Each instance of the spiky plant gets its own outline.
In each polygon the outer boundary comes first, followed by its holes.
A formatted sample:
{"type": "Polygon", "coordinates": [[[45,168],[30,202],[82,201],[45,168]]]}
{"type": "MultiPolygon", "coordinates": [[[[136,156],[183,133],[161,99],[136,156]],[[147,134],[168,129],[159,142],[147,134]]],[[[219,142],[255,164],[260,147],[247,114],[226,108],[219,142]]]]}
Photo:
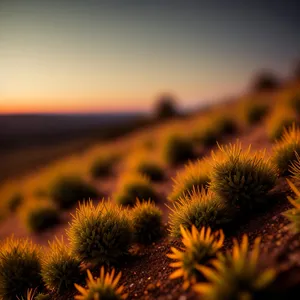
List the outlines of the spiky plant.
{"type": "Polygon", "coordinates": [[[281,175],[289,175],[291,170],[293,170],[293,162],[297,160],[296,153],[300,153],[300,129],[294,124],[286,129],[285,128],[282,138],[274,145],[273,150],[273,161],[277,166],[281,175]]]}
{"type": "Polygon", "coordinates": [[[157,200],[157,195],[150,180],[145,176],[138,173],[136,175],[135,173],[131,174],[122,176],[118,186],[117,191],[114,195],[114,198],[117,203],[124,206],[134,206],[137,198],[142,199],[148,200],[149,199],[155,201],[157,200]]]}
{"type": "Polygon", "coordinates": [[[163,180],[164,176],[164,171],[162,167],[162,166],[157,163],[150,161],[142,161],[138,164],[137,169],[137,171],[141,174],[146,176],[147,177],[151,180],[156,182],[159,181],[163,180]]]}
{"type": "Polygon", "coordinates": [[[92,199],[98,197],[98,193],[96,189],[92,186],[79,177],[73,176],[64,176],[57,179],[56,180],[51,187],[50,192],[50,196],[59,207],[64,209],[74,205],[79,201],[86,200],[91,198],[92,199]]]}
{"type": "Polygon", "coordinates": [[[40,232],[55,225],[59,222],[59,211],[51,202],[42,200],[38,201],[33,199],[32,201],[27,201],[23,208],[20,212],[20,216],[29,231],[34,232],[40,232]]]}
{"type": "Polygon", "coordinates": [[[127,298],[127,294],[123,294],[124,286],[120,285],[119,286],[119,282],[121,277],[121,272],[115,277],[115,269],[112,269],[111,273],[107,272],[106,274],[103,265],[100,270],[100,276],[95,280],[89,269],[87,272],[88,277],[87,282],[87,289],[77,284],[75,284],[76,289],[80,292],[80,295],[76,295],[75,298],[77,300],[95,300],[99,299],[104,300],[119,300],[127,298]]]}
{"type": "Polygon", "coordinates": [[[80,260],[76,256],[72,255],[70,250],[66,244],[65,246],[63,239],[59,240],[57,237],[54,242],[49,242],[49,251],[46,251],[42,258],[42,268],[41,272],[43,280],[48,289],[55,290],[59,293],[72,289],[74,286],[74,282],[78,282],[82,279],[80,272],[80,260]]]}
{"type": "Polygon", "coordinates": [[[26,240],[16,239],[12,237],[7,239],[0,247],[0,299],[13,300],[17,297],[21,298],[26,295],[27,290],[31,288],[36,288],[42,284],[42,279],[40,273],[41,269],[40,254],[40,248],[27,239],[26,240]]]}
{"type": "Polygon", "coordinates": [[[206,278],[208,282],[198,283],[194,286],[194,290],[201,295],[201,299],[208,300],[230,300],[234,299],[239,300],[270,299],[267,295],[267,290],[270,284],[276,276],[275,270],[271,269],[262,270],[258,267],[260,246],[260,237],[255,240],[253,248],[251,252],[249,250],[249,244],[247,235],[244,235],[240,246],[235,238],[233,241],[233,247],[232,254],[229,252],[224,255],[219,253],[218,258],[212,263],[212,267],[204,266],[199,266],[198,269],[206,278]]]}
{"type": "Polygon", "coordinates": [[[290,202],[293,206],[294,207],[290,209],[283,213],[284,216],[288,218],[291,223],[290,226],[291,230],[295,233],[299,233],[300,231],[300,192],[294,184],[289,180],[287,180],[289,185],[291,189],[295,194],[296,198],[294,200],[292,197],[288,196],[289,203],[290,202]]]}
{"type": "Polygon", "coordinates": [[[170,266],[177,269],[170,275],[171,280],[182,276],[184,280],[183,286],[184,290],[192,284],[196,283],[202,277],[198,269],[200,265],[207,265],[211,263],[212,259],[216,258],[216,255],[222,246],[224,241],[224,235],[222,230],[212,233],[211,229],[203,227],[199,232],[193,224],[191,231],[185,229],[181,224],[180,229],[182,237],[182,242],[184,246],[181,250],[171,247],[172,253],[167,255],[170,258],[176,261],[171,263],[170,266]]]}
{"type": "Polygon", "coordinates": [[[172,193],[167,197],[171,201],[178,201],[181,197],[188,196],[190,192],[192,192],[193,188],[200,188],[204,187],[206,188],[210,180],[210,165],[207,161],[202,159],[195,162],[191,162],[185,166],[185,169],[177,173],[176,177],[172,180],[174,181],[172,193]]]}
{"type": "Polygon", "coordinates": [[[51,296],[48,294],[39,293],[38,295],[34,297],[34,300],[51,300],[51,296]]]}
{"type": "Polygon", "coordinates": [[[75,215],[72,215],[72,219],[67,233],[70,243],[71,250],[74,255],[77,255],[80,260],[85,262],[89,262],[93,264],[110,264],[116,262],[127,252],[132,240],[132,227],[127,211],[112,203],[103,200],[95,206],[93,205],[92,201],[81,203],[76,210],[75,215]]]}
{"type": "Polygon", "coordinates": [[[251,153],[251,144],[244,152],[239,141],[235,143],[223,146],[219,146],[219,154],[213,154],[213,162],[210,186],[211,190],[221,197],[231,206],[241,209],[250,209],[266,201],[268,192],[275,186],[277,175],[277,170],[276,168],[269,159],[265,158],[265,151],[251,153]]]}
{"type": "Polygon", "coordinates": [[[233,216],[233,213],[230,208],[225,204],[221,198],[209,190],[201,189],[196,189],[194,188],[192,192],[173,203],[173,207],[168,207],[171,211],[169,218],[170,232],[173,237],[180,237],[180,225],[189,230],[190,230],[193,225],[199,230],[204,226],[210,227],[213,229],[219,228],[231,220],[233,216]]]}
{"type": "Polygon", "coordinates": [[[135,241],[142,244],[148,244],[158,239],[162,234],[162,226],[163,228],[162,219],[162,214],[161,210],[157,207],[150,201],[142,202],[138,201],[136,205],[131,212],[135,241]]]}
{"type": "Polygon", "coordinates": [[[167,164],[172,166],[180,164],[185,162],[190,159],[194,157],[194,151],[192,142],[185,138],[177,135],[171,135],[167,137],[167,138],[164,145],[163,146],[163,156],[164,160],[167,164]]]}

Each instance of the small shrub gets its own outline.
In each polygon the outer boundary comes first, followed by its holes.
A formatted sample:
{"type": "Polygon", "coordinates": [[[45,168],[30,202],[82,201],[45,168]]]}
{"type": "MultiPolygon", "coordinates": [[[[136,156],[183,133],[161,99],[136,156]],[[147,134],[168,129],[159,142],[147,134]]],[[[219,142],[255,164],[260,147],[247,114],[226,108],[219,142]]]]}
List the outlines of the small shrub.
{"type": "Polygon", "coordinates": [[[250,145],[246,151],[242,151],[241,143],[237,142],[236,144],[231,144],[224,146],[219,146],[220,151],[218,155],[213,154],[214,163],[212,169],[210,187],[215,193],[221,197],[231,206],[242,209],[251,209],[262,202],[266,201],[268,192],[275,186],[277,176],[277,171],[269,159],[265,159],[265,152],[259,152],[251,153],[250,145]]]}
{"type": "Polygon", "coordinates": [[[289,175],[291,170],[290,169],[293,163],[297,158],[296,153],[300,153],[300,129],[293,124],[292,126],[285,130],[282,138],[277,142],[273,148],[273,161],[275,165],[276,163],[278,170],[279,168],[280,175],[289,175]]]}
{"type": "Polygon", "coordinates": [[[128,213],[110,202],[105,202],[103,200],[95,207],[91,201],[79,205],[73,218],[67,233],[70,242],[70,246],[73,254],[77,256],[81,261],[88,262],[95,264],[110,264],[119,260],[127,251],[131,243],[132,237],[132,227],[129,219],[126,215],[128,213]]]}
{"type": "Polygon", "coordinates": [[[7,206],[10,212],[17,212],[15,211],[19,208],[23,201],[23,197],[21,193],[15,193],[9,198],[7,202],[7,206]]]}
{"type": "Polygon", "coordinates": [[[233,213],[228,206],[224,204],[223,200],[209,190],[201,189],[202,190],[195,189],[188,195],[181,198],[177,201],[173,203],[173,208],[169,207],[171,211],[169,218],[170,232],[172,236],[176,237],[180,237],[180,224],[186,229],[190,230],[193,225],[199,230],[204,226],[210,227],[213,229],[219,228],[228,222],[232,219],[233,213]]]}
{"type": "Polygon", "coordinates": [[[220,135],[216,127],[211,125],[210,126],[203,128],[195,133],[194,132],[193,140],[202,145],[208,147],[215,146],[220,136],[220,135]]]}
{"type": "Polygon", "coordinates": [[[157,163],[148,161],[142,161],[137,167],[137,171],[141,174],[149,178],[150,180],[155,181],[159,181],[163,180],[164,176],[164,172],[162,167],[157,163]]]}
{"type": "Polygon", "coordinates": [[[75,286],[80,293],[80,295],[75,296],[75,300],[92,300],[90,299],[117,300],[126,299],[127,295],[122,292],[124,288],[122,285],[118,287],[121,276],[121,272],[115,277],[115,271],[116,270],[112,269],[111,273],[105,273],[104,267],[101,267],[100,272],[100,277],[95,279],[89,270],[87,272],[88,277],[87,282],[87,289],[79,285],[75,284],[75,286]]]}
{"type": "Polygon", "coordinates": [[[20,240],[12,238],[8,238],[0,247],[0,295],[1,299],[13,300],[17,297],[21,298],[26,295],[27,290],[31,288],[35,288],[41,285],[42,281],[40,273],[41,269],[40,256],[40,249],[28,240],[20,240]]]}
{"type": "Polygon", "coordinates": [[[226,255],[218,253],[218,259],[213,262],[213,267],[204,266],[202,265],[197,268],[201,271],[206,278],[208,282],[198,283],[194,286],[194,290],[200,294],[201,298],[205,300],[254,299],[270,299],[267,294],[267,290],[270,284],[274,279],[276,275],[275,270],[271,269],[262,270],[258,267],[258,263],[260,246],[260,237],[255,240],[252,252],[249,252],[249,245],[248,238],[245,234],[242,239],[241,246],[234,238],[232,254],[228,251],[226,255]]]}
{"type": "Polygon", "coordinates": [[[97,158],[91,166],[90,171],[92,177],[96,179],[102,177],[106,177],[112,174],[114,164],[116,163],[119,158],[117,155],[112,155],[110,156],[108,155],[105,156],[97,158]]]}
{"type": "Polygon", "coordinates": [[[114,197],[116,201],[119,205],[128,206],[134,206],[137,198],[146,200],[150,199],[154,201],[157,199],[157,195],[149,179],[146,177],[139,174],[132,175],[123,177],[119,184],[119,187],[114,197]]]}
{"type": "Polygon", "coordinates": [[[138,243],[144,244],[148,244],[155,241],[162,236],[162,226],[163,228],[162,219],[162,211],[149,201],[147,202],[142,202],[142,203],[138,201],[136,205],[132,211],[132,220],[135,239],[138,243]]]}
{"type": "Polygon", "coordinates": [[[96,198],[98,194],[95,188],[85,182],[79,177],[70,176],[68,177],[62,177],[57,179],[54,183],[50,190],[50,194],[54,201],[59,207],[64,208],[68,208],[73,205],[80,201],[91,198],[91,199],[96,198]]]}
{"type": "Polygon", "coordinates": [[[163,153],[164,159],[168,165],[174,166],[184,162],[194,157],[194,153],[193,146],[192,142],[187,139],[177,136],[173,135],[168,137],[166,141],[163,149],[163,153]]]}
{"type": "Polygon", "coordinates": [[[267,104],[261,103],[251,103],[247,106],[246,111],[246,120],[248,124],[255,124],[259,122],[265,117],[268,112],[269,108],[267,104]]]}
{"type": "Polygon", "coordinates": [[[55,226],[59,221],[59,212],[55,206],[51,203],[43,200],[39,201],[35,201],[29,202],[25,205],[20,213],[21,217],[29,231],[34,232],[40,232],[48,228],[55,226]]]}
{"type": "Polygon", "coordinates": [[[168,94],[164,94],[162,95],[161,95],[155,104],[154,113],[156,118],[161,119],[166,119],[174,117],[178,115],[177,101],[175,99],[172,95],[168,94]]]}
{"type": "Polygon", "coordinates": [[[174,182],[172,191],[168,198],[171,201],[178,201],[181,197],[188,196],[192,192],[193,188],[202,188],[202,187],[206,188],[210,180],[210,166],[206,160],[199,160],[196,162],[190,163],[184,167],[185,169],[177,173],[176,177],[173,180],[174,182]]]}
{"type": "Polygon", "coordinates": [[[63,240],[59,240],[56,238],[55,242],[49,243],[50,248],[44,255],[42,261],[42,267],[41,272],[43,280],[46,286],[50,290],[54,290],[60,293],[74,288],[74,282],[79,282],[81,279],[80,268],[80,261],[77,257],[72,255],[68,247],[64,244],[63,240]]]}
{"type": "Polygon", "coordinates": [[[222,230],[212,233],[210,228],[202,227],[200,232],[193,225],[191,231],[187,230],[180,226],[180,229],[182,237],[182,242],[184,246],[181,251],[173,247],[171,249],[173,253],[166,255],[170,258],[176,261],[169,265],[177,269],[170,275],[170,279],[174,279],[179,277],[183,277],[184,281],[183,285],[184,289],[188,288],[190,285],[196,283],[202,277],[198,269],[200,265],[206,265],[211,263],[213,259],[215,259],[217,253],[223,245],[224,235],[222,230]]]}

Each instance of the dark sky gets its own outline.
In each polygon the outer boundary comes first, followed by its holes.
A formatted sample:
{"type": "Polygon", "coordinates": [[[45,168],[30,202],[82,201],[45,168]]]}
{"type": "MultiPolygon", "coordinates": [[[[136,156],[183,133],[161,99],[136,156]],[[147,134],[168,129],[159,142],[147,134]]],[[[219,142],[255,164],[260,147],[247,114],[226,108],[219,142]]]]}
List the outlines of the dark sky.
{"type": "Polygon", "coordinates": [[[188,106],[205,99],[224,96],[240,91],[246,84],[253,73],[262,68],[271,69],[285,76],[291,69],[295,60],[300,57],[300,43],[299,30],[300,26],[299,5],[296,1],[171,1],[129,1],[71,0],[67,1],[43,0],[0,0],[0,100],[7,110],[21,109],[26,110],[67,110],[72,106],[78,110],[148,108],[153,98],[162,91],[172,91],[188,106]]]}

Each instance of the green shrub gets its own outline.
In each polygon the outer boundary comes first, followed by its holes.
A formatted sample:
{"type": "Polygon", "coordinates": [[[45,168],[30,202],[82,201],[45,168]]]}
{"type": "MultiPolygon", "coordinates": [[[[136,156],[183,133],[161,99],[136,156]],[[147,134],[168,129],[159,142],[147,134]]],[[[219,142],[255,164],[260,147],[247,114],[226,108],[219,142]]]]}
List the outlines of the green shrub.
{"type": "Polygon", "coordinates": [[[119,205],[128,206],[134,206],[137,198],[139,199],[146,200],[150,199],[156,202],[157,198],[157,195],[149,179],[146,177],[139,174],[133,174],[128,176],[124,176],[120,182],[119,187],[116,192],[114,196],[115,200],[119,205]]]}
{"type": "Polygon", "coordinates": [[[87,288],[85,288],[76,284],[74,285],[81,294],[74,297],[77,300],[91,300],[95,299],[112,300],[117,300],[126,299],[127,295],[123,293],[124,287],[119,285],[119,283],[121,276],[121,272],[115,277],[115,271],[116,270],[112,269],[111,273],[105,273],[104,267],[101,267],[100,272],[100,276],[96,280],[88,269],[87,273],[88,277],[87,282],[87,288]]]}
{"type": "Polygon", "coordinates": [[[163,180],[164,176],[164,172],[161,166],[158,164],[154,162],[149,162],[143,161],[137,166],[137,170],[140,174],[144,175],[153,181],[159,181],[163,180]]]}
{"type": "Polygon", "coordinates": [[[74,289],[74,283],[78,283],[81,279],[80,268],[80,261],[77,257],[72,255],[68,247],[65,245],[63,240],[59,240],[56,238],[55,242],[49,243],[50,249],[44,255],[42,261],[42,267],[41,272],[43,280],[46,286],[50,290],[54,290],[59,293],[74,289]]]}
{"type": "Polygon", "coordinates": [[[273,161],[279,170],[280,175],[289,175],[291,172],[291,168],[293,163],[297,158],[297,153],[300,154],[300,130],[294,125],[285,130],[283,135],[281,139],[277,142],[273,148],[273,161]]]}
{"type": "Polygon", "coordinates": [[[55,226],[59,221],[59,212],[55,206],[52,203],[41,200],[42,201],[37,201],[29,202],[24,206],[20,214],[27,228],[32,232],[40,232],[48,228],[55,226]]]}
{"type": "Polygon", "coordinates": [[[168,199],[173,202],[178,200],[182,197],[187,196],[192,192],[195,187],[201,189],[202,187],[206,188],[210,180],[210,163],[206,160],[199,160],[196,162],[191,162],[185,166],[185,169],[177,173],[176,177],[172,180],[174,181],[172,192],[169,194],[168,199]]]}
{"type": "Polygon", "coordinates": [[[71,207],[79,201],[91,199],[96,198],[98,195],[97,190],[92,186],[88,184],[79,177],[70,176],[66,176],[57,179],[52,186],[50,191],[50,195],[58,206],[63,209],[71,207]]]}
{"type": "Polygon", "coordinates": [[[194,153],[193,146],[192,142],[182,137],[181,137],[173,135],[168,137],[166,141],[163,149],[163,153],[164,159],[167,163],[167,164],[172,166],[177,165],[186,161],[194,157],[194,153]]]}
{"type": "Polygon", "coordinates": [[[173,203],[173,207],[169,207],[171,211],[169,218],[170,232],[173,237],[180,237],[180,224],[184,228],[190,230],[193,225],[199,230],[204,226],[211,227],[213,230],[221,227],[233,218],[233,211],[225,204],[221,198],[214,194],[210,190],[200,189],[202,190],[194,189],[190,194],[183,197],[173,203]]]}
{"type": "Polygon", "coordinates": [[[210,186],[211,190],[225,200],[228,205],[241,209],[250,209],[268,200],[267,195],[269,192],[275,185],[277,178],[277,171],[273,164],[265,156],[265,152],[259,152],[251,153],[250,145],[247,150],[243,151],[240,143],[238,141],[237,143],[219,147],[220,151],[219,155],[214,155],[214,162],[211,174],[211,179],[210,186]]]}
{"type": "Polygon", "coordinates": [[[162,211],[149,201],[147,202],[142,202],[138,201],[136,205],[131,212],[132,216],[133,227],[135,239],[138,243],[144,244],[148,244],[156,240],[162,236],[162,230],[163,226],[162,221],[162,211]]]}
{"type": "Polygon", "coordinates": [[[215,260],[212,267],[200,265],[197,269],[206,277],[207,281],[199,283],[194,286],[194,290],[200,294],[201,299],[206,300],[224,300],[235,299],[239,300],[246,299],[272,299],[268,293],[268,288],[276,276],[275,270],[270,268],[262,270],[258,265],[260,246],[260,237],[255,240],[252,252],[249,251],[249,245],[248,238],[245,234],[242,239],[241,245],[239,245],[236,239],[234,239],[232,252],[227,251],[227,254],[218,254],[218,260],[215,260]]]}
{"type": "Polygon", "coordinates": [[[181,251],[173,247],[171,248],[172,252],[166,256],[176,261],[171,263],[170,266],[177,269],[170,275],[170,279],[174,279],[182,276],[184,280],[183,289],[187,288],[201,279],[201,275],[198,269],[200,265],[208,265],[215,259],[218,252],[223,245],[224,235],[222,230],[212,233],[210,228],[202,227],[199,232],[193,224],[191,231],[184,229],[182,225],[180,228],[182,239],[182,243],[184,246],[181,251]]]}
{"type": "Polygon", "coordinates": [[[91,201],[79,205],[73,218],[67,233],[70,243],[72,253],[78,257],[81,261],[88,262],[95,264],[110,264],[119,260],[127,252],[132,240],[132,225],[127,215],[128,212],[115,205],[110,202],[105,202],[103,200],[95,207],[91,201]]]}
{"type": "Polygon", "coordinates": [[[35,288],[41,285],[42,281],[40,273],[41,269],[40,254],[40,249],[28,240],[20,240],[12,238],[8,238],[0,247],[0,295],[1,299],[10,300],[15,300],[17,296],[20,298],[26,295],[27,290],[31,288],[35,288]]]}
{"type": "Polygon", "coordinates": [[[248,124],[255,124],[259,122],[265,117],[268,112],[269,108],[267,104],[261,103],[252,103],[248,105],[246,109],[246,120],[248,124]]]}

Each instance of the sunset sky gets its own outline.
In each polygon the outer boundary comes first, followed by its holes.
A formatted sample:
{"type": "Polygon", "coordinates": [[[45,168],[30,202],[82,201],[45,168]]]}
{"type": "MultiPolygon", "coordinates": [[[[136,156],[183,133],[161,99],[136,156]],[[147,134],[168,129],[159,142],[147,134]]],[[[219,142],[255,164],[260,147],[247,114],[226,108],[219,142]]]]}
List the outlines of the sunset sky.
{"type": "Polygon", "coordinates": [[[154,0],[150,1],[52,0],[0,0],[0,112],[50,112],[142,110],[150,108],[153,101],[158,94],[165,91],[174,93],[185,106],[191,106],[207,100],[234,94],[244,89],[253,73],[262,68],[271,69],[285,76],[290,71],[294,60],[300,57],[299,16],[296,1],[235,1],[231,0],[207,1],[170,0],[160,1],[154,0]]]}

